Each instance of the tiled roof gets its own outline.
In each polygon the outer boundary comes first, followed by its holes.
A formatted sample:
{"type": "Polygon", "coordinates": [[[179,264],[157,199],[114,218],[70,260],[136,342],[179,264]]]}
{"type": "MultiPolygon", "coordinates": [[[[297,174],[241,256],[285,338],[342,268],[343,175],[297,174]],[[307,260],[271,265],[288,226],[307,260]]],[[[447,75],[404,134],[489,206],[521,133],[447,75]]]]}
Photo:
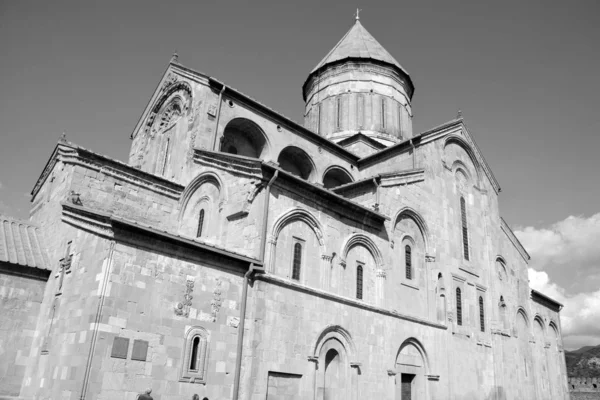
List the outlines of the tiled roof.
{"type": "Polygon", "coordinates": [[[311,74],[325,65],[348,58],[360,58],[371,59],[381,61],[395,66],[408,75],[408,74],[387,50],[363,27],[358,19],[352,27],[336,45],[325,57],[311,72],[311,74]]]}
{"type": "Polygon", "coordinates": [[[39,228],[29,223],[13,219],[0,215],[0,262],[4,262],[46,270],[50,270],[40,236],[39,228]]]}

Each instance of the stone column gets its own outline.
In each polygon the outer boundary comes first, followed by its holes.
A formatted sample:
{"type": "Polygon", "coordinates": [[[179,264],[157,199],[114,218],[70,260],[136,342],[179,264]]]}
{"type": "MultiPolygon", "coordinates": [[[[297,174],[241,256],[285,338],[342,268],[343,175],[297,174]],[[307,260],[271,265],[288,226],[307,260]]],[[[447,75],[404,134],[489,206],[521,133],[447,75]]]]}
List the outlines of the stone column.
{"type": "Polygon", "coordinates": [[[324,254],[321,257],[322,261],[322,265],[321,272],[322,270],[321,280],[322,290],[329,290],[331,285],[332,263],[332,256],[324,254]]]}
{"type": "Polygon", "coordinates": [[[318,364],[318,357],[314,356],[308,356],[308,361],[314,363],[313,375],[312,380],[312,390],[313,394],[312,395],[312,399],[315,400],[317,399],[317,384],[318,364]]]}
{"type": "Polygon", "coordinates": [[[350,366],[352,370],[351,379],[351,393],[350,400],[358,400],[359,376],[360,369],[361,365],[361,363],[357,362],[352,362],[351,361],[350,366]]]}

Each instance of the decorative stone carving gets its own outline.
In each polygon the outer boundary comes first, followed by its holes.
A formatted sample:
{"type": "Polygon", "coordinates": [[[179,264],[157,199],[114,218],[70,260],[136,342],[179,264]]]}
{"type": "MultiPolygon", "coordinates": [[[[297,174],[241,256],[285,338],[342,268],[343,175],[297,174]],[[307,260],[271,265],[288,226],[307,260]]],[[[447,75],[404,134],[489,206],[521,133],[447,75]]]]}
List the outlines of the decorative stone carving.
{"type": "Polygon", "coordinates": [[[426,255],[425,257],[425,261],[428,262],[434,262],[436,261],[436,257],[431,255],[426,255]]]}
{"type": "Polygon", "coordinates": [[[213,299],[211,302],[211,308],[212,322],[216,322],[222,303],[222,300],[221,293],[222,295],[221,286],[222,283],[220,279],[217,279],[216,284],[216,286],[213,292],[213,299]]]}
{"type": "Polygon", "coordinates": [[[180,316],[189,317],[190,309],[192,302],[193,297],[192,294],[194,286],[194,280],[189,278],[186,282],[186,287],[183,302],[178,303],[175,308],[175,314],[180,316]]]}
{"type": "Polygon", "coordinates": [[[207,110],[207,114],[212,117],[216,117],[217,107],[215,104],[210,104],[212,105],[209,105],[207,110]]]}
{"type": "Polygon", "coordinates": [[[177,77],[175,74],[171,73],[169,73],[162,85],[161,90],[165,91],[164,90],[176,82],[177,82],[177,77]]]}
{"type": "Polygon", "coordinates": [[[382,269],[377,269],[376,272],[376,277],[385,279],[387,275],[386,271],[382,269]]]}

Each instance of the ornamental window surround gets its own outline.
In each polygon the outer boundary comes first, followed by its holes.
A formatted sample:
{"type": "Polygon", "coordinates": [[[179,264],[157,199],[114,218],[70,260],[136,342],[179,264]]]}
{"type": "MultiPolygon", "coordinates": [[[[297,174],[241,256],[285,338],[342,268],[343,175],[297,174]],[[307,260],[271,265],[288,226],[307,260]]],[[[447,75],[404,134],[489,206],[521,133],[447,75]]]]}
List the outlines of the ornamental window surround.
{"type": "Polygon", "coordinates": [[[207,375],[207,370],[209,351],[210,333],[202,327],[197,326],[189,329],[186,335],[185,341],[184,352],[182,359],[181,372],[179,382],[185,382],[206,384],[207,375]]]}

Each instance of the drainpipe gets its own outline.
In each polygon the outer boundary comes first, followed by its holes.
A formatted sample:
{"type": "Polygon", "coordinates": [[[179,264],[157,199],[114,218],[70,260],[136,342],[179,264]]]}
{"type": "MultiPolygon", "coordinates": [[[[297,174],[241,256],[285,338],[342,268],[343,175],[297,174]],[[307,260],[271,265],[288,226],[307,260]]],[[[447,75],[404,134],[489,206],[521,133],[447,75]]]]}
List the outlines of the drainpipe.
{"type": "Polygon", "coordinates": [[[112,266],[115,243],[114,239],[110,244],[106,265],[106,269],[102,284],[100,298],[94,324],[94,329],[92,335],[90,347],[87,360],[80,400],[84,400],[86,395],[91,369],[94,352],[98,334],[98,326],[101,320],[102,311],[107,289],[112,266]]]}
{"type": "Polygon", "coordinates": [[[259,260],[264,263],[262,267],[256,267],[252,262],[249,269],[244,276],[242,299],[240,309],[240,319],[238,335],[237,350],[234,384],[233,395],[232,400],[238,400],[241,374],[241,368],[243,344],[243,339],[245,326],[247,299],[247,292],[251,275],[256,271],[261,272],[265,272],[264,261],[268,216],[270,193],[270,188],[278,176],[279,171],[277,169],[274,175],[268,183],[265,192],[265,196],[263,218],[263,230],[262,234],[259,260]]]}
{"type": "Polygon", "coordinates": [[[213,145],[212,147],[213,151],[217,151],[216,146],[218,134],[218,124],[219,124],[222,101],[223,94],[227,87],[224,84],[219,94],[217,111],[215,127],[214,132],[213,145]]]}
{"type": "Polygon", "coordinates": [[[411,145],[413,150],[412,159],[413,169],[415,169],[416,162],[415,161],[415,157],[416,153],[415,150],[415,146],[413,142],[413,141],[412,137],[409,141],[409,142],[411,145]]]}

